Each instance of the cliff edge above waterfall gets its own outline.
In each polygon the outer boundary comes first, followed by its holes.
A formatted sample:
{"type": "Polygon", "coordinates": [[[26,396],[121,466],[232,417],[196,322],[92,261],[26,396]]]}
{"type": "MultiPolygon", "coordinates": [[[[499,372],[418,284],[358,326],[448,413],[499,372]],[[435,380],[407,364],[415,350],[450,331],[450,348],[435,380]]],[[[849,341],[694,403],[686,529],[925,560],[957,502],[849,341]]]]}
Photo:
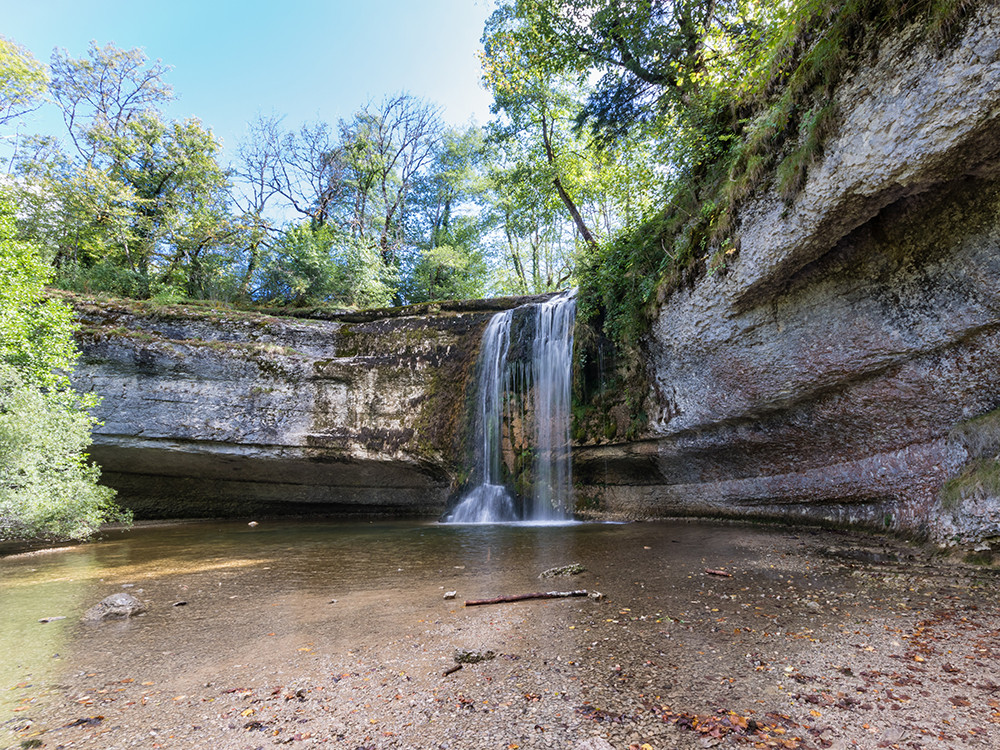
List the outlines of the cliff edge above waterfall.
{"type": "Polygon", "coordinates": [[[72,301],[83,324],[78,339],[83,353],[73,381],[78,388],[102,396],[91,455],[102,466],[104,481],[119,490],[121,502],[143,518],[187,517],[306,512],[432,516],[441,512],[461,467],[456,464],[464,421],[466,390],[484,326],[495,311],[522,303],[525,299],[484,300],[354,313],[304,313],[311,317],[291,317],[195,306],[175,306],[73,297],[72,301]]]}

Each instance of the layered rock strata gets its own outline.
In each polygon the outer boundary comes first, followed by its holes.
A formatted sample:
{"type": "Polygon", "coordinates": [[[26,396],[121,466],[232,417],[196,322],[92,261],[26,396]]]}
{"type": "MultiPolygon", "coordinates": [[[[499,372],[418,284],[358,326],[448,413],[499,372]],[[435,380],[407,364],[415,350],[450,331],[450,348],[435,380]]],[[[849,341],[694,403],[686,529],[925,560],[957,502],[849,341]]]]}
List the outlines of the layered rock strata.
{"type": "Polygon", "coordinates": [[[485,301],[447,307],[425,306],[366,314],[341,314],[322,319],[296,318],[178,306],[169,307],[75,300],[83,325],[79,338],[83,355],[74,377],[76,387],[102,396],[91,455],[102,466],[104,481],[119,490],[121,502],[146,518],[308,512],[434,516],[440,513],[461,467],[457,464],[465,419],[465,386],[471,379],[482,330],[494,311],[525,300],[485,301]]]}
{"type": "Polygon", "coordinates": [[[787,205],[771,189],[740,213],[741,252],[729,267],[671,295],[660,307],[646,349],[653,389],[648,400],[649,427],[642,441],[585,446],[577,452],[577,476],[588,504],[604,514],[633,518],[678,514],[747,515],[866,524],[928,535],[939,540],[983,541],[1000,534],[1000,504],[983,483],[966,497],[942,503],[942,487],[978,460],[955,435],[1000,403],[1000,7],[984,3],[957,42],[944,50],[919,40],[915,30],[886,41],[876,59],[847,78],[835,96],[843,121],[797,197],[787,205]]]}

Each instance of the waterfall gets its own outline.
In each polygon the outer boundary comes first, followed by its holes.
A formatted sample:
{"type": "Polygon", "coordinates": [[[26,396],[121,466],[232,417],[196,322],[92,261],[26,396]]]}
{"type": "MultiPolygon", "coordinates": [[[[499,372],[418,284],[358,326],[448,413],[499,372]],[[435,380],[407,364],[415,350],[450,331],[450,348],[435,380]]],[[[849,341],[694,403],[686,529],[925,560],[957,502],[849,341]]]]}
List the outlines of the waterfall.
{"type": "Polygon", "coordinates": [[[485,330],[479,358],[479,377],[473,432],[474,455],[469,479],[473,487],[444,519],[451,523],[498,523],[516,521],[542,522],[572,519],[573,503],[570,446],[570,409],[575,292],[571,291],[544,301],[494,315],[485,330]],[[530,482],[523,483],[522,497],[516,499],[503,482],[503,440],[505,427],[511,445],[515,431],[531,439],[530,482]]]}
{"type": "Polygon", "coordinates": [[[570,401],[571,397],[573,333],[575,318],[575,296],[571,292],[536,305],[536,325],[532,348],[531,377],[534,402],[535,443],[534,482],[530,520],[559,520],[572,516],[572,487],[570,446],[570,401]]]}
{"type": "Polygon", "coordinates": [[[456,506],[447,520],[454,523],[497,523],[517,520],[513,499],[501,480],[501,437],[503,409],[507,388],[507,359],[513,315],[511,309],[492,317],[484,333],[479,358],[478,406],[473,430],[475,447],[470,479],[477,484],[456,506]]]}

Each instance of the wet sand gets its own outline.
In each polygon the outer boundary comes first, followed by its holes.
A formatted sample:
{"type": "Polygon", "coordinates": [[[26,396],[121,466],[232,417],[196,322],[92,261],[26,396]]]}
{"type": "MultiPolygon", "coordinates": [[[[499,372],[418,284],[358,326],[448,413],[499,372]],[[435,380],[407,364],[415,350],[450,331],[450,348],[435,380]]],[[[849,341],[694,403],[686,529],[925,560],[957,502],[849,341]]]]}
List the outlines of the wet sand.
{"type": "Polygon", "coordinates": [[[901,542],[832,532],[684,522],[556,529],[450,529],[418,524],[351,525],[347,530],[315,524],[207,525],[137,531],[63,552],[0,560],[0,612],[5,644],[0,656],[0,747],[145,748],[571,748],[595,736],[617,749],[732,747],[823,748],[992,748],[1000,746],[1000,611],[994,573],[946,563],[901,542]],[[84,609],[110,593],[125,590],[147,602],[150,612],[133,620],[90,624],[78,621],[84,609]],[[464,607],[463,600],[543,590],[583,588],[604,593],[601,600],[579,598],[464,607]],[[445,676],[458,649],[493,651],[494,657],[445,676]],[[540,571],[576,561],[586,566],[581,576],[540,581],[540,571]]]}

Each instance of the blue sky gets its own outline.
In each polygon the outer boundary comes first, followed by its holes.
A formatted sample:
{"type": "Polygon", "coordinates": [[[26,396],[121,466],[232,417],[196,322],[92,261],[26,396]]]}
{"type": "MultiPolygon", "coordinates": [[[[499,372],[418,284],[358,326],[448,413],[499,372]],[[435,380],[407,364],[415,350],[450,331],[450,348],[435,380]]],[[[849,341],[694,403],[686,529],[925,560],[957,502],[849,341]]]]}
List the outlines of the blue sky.
{"type": "MultiPolygon", "coordinates": [[[[349,116],[365,102],[404,90],[441,106],[443,119],[455,125],[488,120],[490,98],[480,86],[477,52],[485,20],[494,7],[494,0],[247,0],[240,2],[177,0],[150,2],[100,0],[0,0],[0,34],[27,47],[40,62],[48,63],[53,47],[65,48],[74,58],[84,56],[91,40],[124,48],[141,47],[150,59],[159,59],[173,68],[167,77],[177,98],[166,114],[172,118],[198,117],[224,141],[225,158],[230,158],[248,123],[257,113],[285,115],[284,126],[294,128],[306,121],[321,119],[330,122],[349,116]]],[[[23,131],[61,134],[61,120],[51,104],[20,127],[23,131]]]]}

